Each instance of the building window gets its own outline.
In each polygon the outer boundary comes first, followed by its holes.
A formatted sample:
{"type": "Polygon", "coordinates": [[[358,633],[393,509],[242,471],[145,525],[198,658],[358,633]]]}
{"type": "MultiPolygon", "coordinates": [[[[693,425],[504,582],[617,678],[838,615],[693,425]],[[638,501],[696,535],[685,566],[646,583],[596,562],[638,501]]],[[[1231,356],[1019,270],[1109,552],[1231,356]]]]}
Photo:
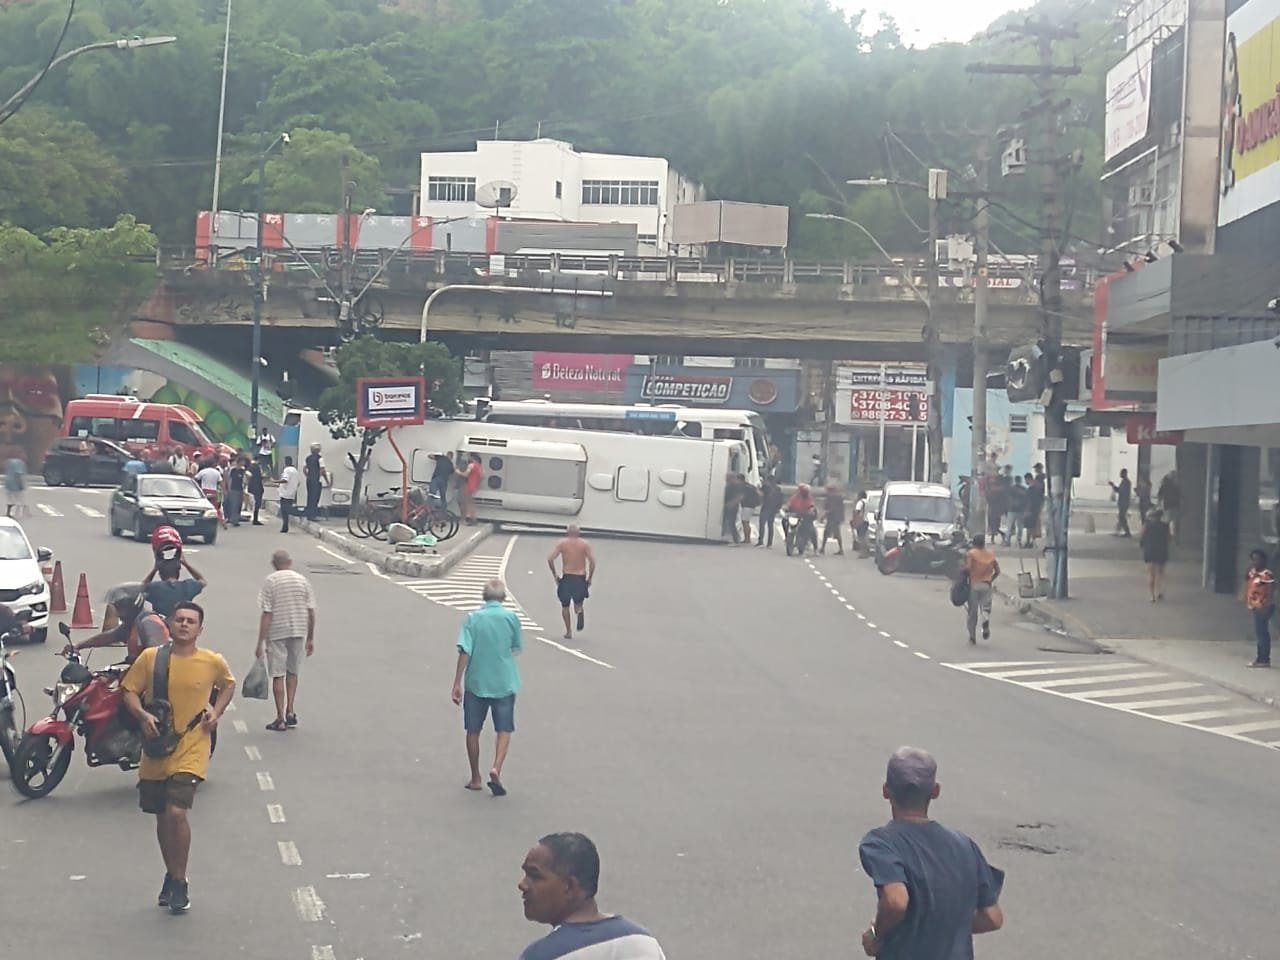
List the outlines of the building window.
{"type": "Polygon", "coordinates": [[[685,359],[683,355],[656,355],[652,357],[652,362],[654,366],[667,367],[679,367],[683,365],[685,359]]]}
{"type": "Polygon", "coordinates": [[[1022,433],[1024,434],[1028,432],[1028,416],[1024,414],[1010,414],[1009,427],[1010,433],[1022,433]]]}
{"type": "Polygon", "coordinates": [[[658,202],[658,181],[634,181],[584,180],[582,188],[582,203],[589,205],[639,206],[656,206],[658,202]]]}
{"type": "Polygon", "coordinates": [[[563,183],[558,179],[555,183],[555,198],[558,200],[562,199],[563,183]]]}
{"type": "Polygon", "coordinates": [[[466,177],[430,176],[428,180],[428,200],[444,202],[474,202],[476,189],[476,179],[472,177],[466,177]]]}
{"type": "Polygon", "coordinates": [[[733,364],[736,369],[763,369],[765,365],[765,359],[761,357],[739,357],[734,359],[733,364]]]}
{"type": "Polygon", "coordinates": [[[637,234],[637,243],[642,244],[657,246],[658,238],[656,234],[637,234]]]}

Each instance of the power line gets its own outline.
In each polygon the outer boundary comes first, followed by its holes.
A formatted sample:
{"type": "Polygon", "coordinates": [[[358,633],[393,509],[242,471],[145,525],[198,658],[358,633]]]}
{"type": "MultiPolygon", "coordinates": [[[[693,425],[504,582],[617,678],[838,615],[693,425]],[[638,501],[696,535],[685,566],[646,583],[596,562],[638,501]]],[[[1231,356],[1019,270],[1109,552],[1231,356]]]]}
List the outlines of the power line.
{"type": "Polygon", "coordinates": [[[43,81],[50,71],[59,53],[67,35],[75,10],[77,0],[70,0],[68,11],[57,40],[44,66],[37,76],[24,97],[10,107],[7,112],[0,114],[0,125],[12,118],[22,107],[43,81]]]}

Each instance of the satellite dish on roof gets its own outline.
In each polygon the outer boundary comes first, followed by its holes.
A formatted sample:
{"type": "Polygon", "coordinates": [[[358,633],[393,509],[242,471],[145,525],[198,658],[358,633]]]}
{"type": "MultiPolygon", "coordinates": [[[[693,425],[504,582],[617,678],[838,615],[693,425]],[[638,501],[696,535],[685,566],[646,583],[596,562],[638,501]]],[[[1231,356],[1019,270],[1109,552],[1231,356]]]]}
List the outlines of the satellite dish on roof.
{"type": "Polygon", "coordinates": [[[496,209],[509,208],[518,194],[517,184],[504,180],[497,180],[487,182],[478,186],[475,193],[475,201],[478,206],[489,209],[496,209]]]}

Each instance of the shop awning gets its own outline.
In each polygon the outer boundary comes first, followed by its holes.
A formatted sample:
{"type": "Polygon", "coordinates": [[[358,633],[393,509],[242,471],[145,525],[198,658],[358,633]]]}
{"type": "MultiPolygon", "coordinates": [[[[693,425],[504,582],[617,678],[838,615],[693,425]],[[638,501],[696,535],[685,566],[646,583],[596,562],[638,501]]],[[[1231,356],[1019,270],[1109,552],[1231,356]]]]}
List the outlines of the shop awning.
{"type": "Polygon", "coordinates": [[[1280,447],[1280,394],[1273,386],[1280,375],[1280,340],[1268,340],[1172,357],[1160,361],[1157,394],[1157,429],[1162,432],[1183,431],[1185,441],[1264,447],[1280,447]]]}

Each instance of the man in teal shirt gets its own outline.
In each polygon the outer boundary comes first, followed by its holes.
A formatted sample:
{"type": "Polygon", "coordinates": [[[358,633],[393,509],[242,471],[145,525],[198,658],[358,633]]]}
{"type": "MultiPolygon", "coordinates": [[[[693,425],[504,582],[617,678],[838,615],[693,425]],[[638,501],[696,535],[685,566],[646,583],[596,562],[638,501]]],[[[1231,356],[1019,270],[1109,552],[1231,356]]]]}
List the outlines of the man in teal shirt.
{"type": "Polygon", "coordinates": [[[453,703],[463,705],[464,726],[471,777],[465,788],[475,791],[484,789],[479,767],[480,735],[487,715],[492,711],[496,739],[495,758],[489,775],[488,786],[495,797],[505,796],[507,791],[501,780],[501,773],[514,729],[514,703],[521,683],[514,657],[523,650],[520,622],[516,614],[505,606],[506,590],[503,581],[494,579],[485,584],[483,591],[484,606],[468,615],[463,624],[457,644],[458,658],[452,697],[453,703]]]}

